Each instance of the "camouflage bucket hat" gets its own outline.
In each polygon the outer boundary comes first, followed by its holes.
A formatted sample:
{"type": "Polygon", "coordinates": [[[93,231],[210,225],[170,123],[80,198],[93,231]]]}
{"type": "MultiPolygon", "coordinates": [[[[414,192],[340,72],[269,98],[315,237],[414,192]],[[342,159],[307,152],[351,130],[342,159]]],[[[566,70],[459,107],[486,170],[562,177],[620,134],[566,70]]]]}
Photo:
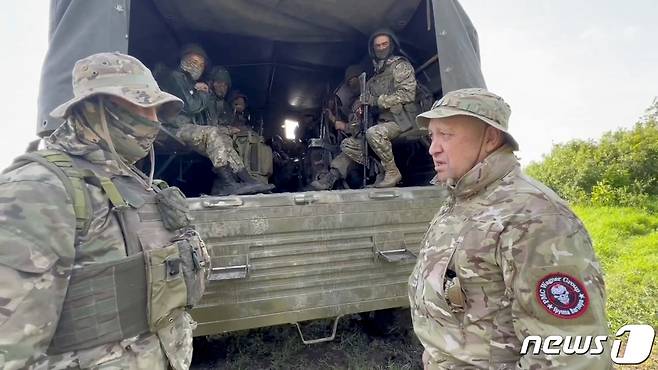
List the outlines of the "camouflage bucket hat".
{"type": "Polygon", "coordinates": [[[461,115],[471,116],[479,119],[483,121],[487,124],[503,132],[507,141],[514,150],[518,150],[519,146],[517,142],[509,132],[508,125],[509,118],[511,114],[511,108],[502,98],[484,89],[478,88],[468,88],[449,92],[439,100],[435,102],[430,110],[421,114],[416,117],[416,121],[419,126],[427,128],[431,119],[440,118],[444,118],[461,115]]]}
{"type": "Polygon", "coordinates": [[[106,95],[118,97],[138,106],[145,108],[156,107],[161,119],[171,117],[182,109],[183,103],[180,99],[160,89],[150,70],[137,59],[131,56],[115,52],[113,53],[98,53],[79,60],[75,63],[72,74],[73,98],[53,110],[50,115],[55,118],[66,118],[70,113],[71,107],[83,100],[92,96],[101,95],[106,95]]]}

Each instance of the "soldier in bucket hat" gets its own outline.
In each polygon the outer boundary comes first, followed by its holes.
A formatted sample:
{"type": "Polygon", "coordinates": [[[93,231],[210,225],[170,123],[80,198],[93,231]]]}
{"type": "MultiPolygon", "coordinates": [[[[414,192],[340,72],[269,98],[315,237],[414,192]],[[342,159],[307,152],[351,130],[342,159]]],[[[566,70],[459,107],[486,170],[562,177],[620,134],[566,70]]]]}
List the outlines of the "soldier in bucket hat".
{"type": "Polygon", "coordinates": [[[160,128],[159,119],[176,114],[182,107],[182,100],[160,90],[150,71],[136,58],[118,53],[100,53],[78,60],[73,69],[73,98],[53,110],[51,115],[67,120],[47,139],[45,150],[22,155],[0,177],[0,280],[0,368],[111,368],[188,369],[192,358],[192,332],[196,325],[184,308],[194,304],[202,293],[209,259],[202,241],[190,226],[184,198],[177,188],[153,187],[151,179],[132,165],[152,151],[152,144],[160,128]],[[182,265],[177,271],[164,269],[163,261],[178,259],[182,265]],[[159,212],[161,217],[144,217],[142,212],[159,212]],[[194,253],[202,260],[193,266],[191,262],[194,253]],[[193,271],[190,280],[181,270],[193,271]]]}
{"type": "Polygon", "coordinates": [[[587,231],[565,202],[542,184],[524,175],[513,152],[520,146],[508,130],[510,107],[502,98],[483,89],[471,88],[449,92],[428,111],[417,116],[417,123],[429,130],[431,141],[429,153],[432,157],[436,174],[432,182],[445,187],[449,198],[436,215],[422,241],[417,263],[409,280],[409,294],[414,330],[424,347],[423,360],[425,369],[555,369],[605,369],[610,367],[609,350],[598,356],[531,354],[521,354],[522,343],[527,336],[595,336],[608,334],[602,272],[587,231]]]}

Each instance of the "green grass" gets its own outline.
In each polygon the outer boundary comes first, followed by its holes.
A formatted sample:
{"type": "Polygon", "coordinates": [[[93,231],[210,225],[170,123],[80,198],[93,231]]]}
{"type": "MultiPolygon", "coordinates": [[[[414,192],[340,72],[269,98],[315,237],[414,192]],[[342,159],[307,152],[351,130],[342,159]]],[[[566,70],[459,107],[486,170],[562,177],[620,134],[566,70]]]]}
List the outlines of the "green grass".
{"type": "MultiPolygon", "coordinates": [[[[650,324],[658,331],[658,211],[658,201],[654,200],[643,209],[615,207],[573,206],[574,210],[584,223],[592,238],[595,249],[604,269],[607,294],[607,309],[612,335],[625,324],[650,324]]],[[[639,366],[618,366],[619,369],[645,370],[658,368],[658,343],[654,342],[654,349],[648,361],[639,366]]]]}
{"type": "Polygon", "coordinates": [[[574,211],[582,219],[592,238],[596,252],[603,266],[608,297],[607,310],[613,332],[627,323],[646,323],[658,328],[658,215],[644,210],[631,208],[609,207],[575,206],[574,211]]]}

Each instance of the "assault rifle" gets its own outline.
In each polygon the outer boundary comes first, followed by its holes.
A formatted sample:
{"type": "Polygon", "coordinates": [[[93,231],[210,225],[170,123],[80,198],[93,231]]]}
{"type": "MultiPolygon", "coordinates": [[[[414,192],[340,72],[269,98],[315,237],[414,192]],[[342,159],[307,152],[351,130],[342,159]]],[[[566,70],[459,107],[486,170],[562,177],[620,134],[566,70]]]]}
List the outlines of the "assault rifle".
{"type": "Polygon", "coordinates": [[[360,94],[359,101],[361,106],[362,118],[361,126],[363,145],[362,144],[363,152],[363,188],[366,188],[367,179],[368,163],[368,142],[366,137],[366,133],[369,127],[369,92],[367,91],[366,78],[366,73],[364,72],[359,76],[360,90],[360,94]]]}

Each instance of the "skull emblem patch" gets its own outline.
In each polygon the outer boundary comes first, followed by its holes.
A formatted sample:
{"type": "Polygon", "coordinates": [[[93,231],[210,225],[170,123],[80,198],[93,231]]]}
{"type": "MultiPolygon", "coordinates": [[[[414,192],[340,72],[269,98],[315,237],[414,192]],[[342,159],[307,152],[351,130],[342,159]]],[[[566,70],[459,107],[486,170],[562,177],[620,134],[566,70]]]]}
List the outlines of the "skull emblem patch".
{"type": "Polygon", "coordinates": [[[567,274],[561,273],[551,273],[538,280],[536,291],[536,297],[540,305],[553,316],[563,319],[573,319],[578,317],[585,313],[589,304],[589,298],[587,292],[583,283],[577,279],[567,274]]]}

